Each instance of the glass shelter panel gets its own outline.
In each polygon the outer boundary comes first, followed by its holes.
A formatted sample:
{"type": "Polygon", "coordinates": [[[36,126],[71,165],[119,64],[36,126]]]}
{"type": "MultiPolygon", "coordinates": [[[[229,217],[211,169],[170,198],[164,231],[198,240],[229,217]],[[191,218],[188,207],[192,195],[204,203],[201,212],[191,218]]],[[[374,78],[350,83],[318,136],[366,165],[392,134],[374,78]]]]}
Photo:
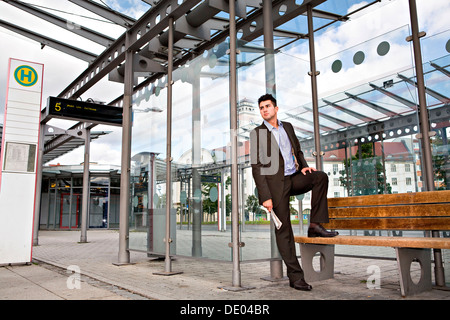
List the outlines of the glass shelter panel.
{"type": "Polygon", "coordinates": [[[132,152],[131,165],[131,208],[129,220],[130,226],[129,249],[164,254],[163,238],[155,235],[155,231],[160,232],[165,231],[165,220],[161,222],[162,212],[165,207],[165,173],[166,143],[167,101],[166,90],[162,81],[158,81],[135,95],[133,102],[132,152]],[[159,246],[155,246],[154,240],[158,241],[159,246]]]}
{"type": "Polygon", "coordinates": [[[228,42],[224,42],[207,51],[184,67],[177,70],[174,74],[174,79],[179,81],[174,84],[173,118],[172,153],[176,167],[173,199],[174,205],[177,209],[177,254],[190,256],[224,260],[231,260],[231,251],[227,244],[231,241],[230,234],[227,222],[230,218],[229,173],[230,112],[229,105],[229,60],[226,51],[229,47],[228,42]]]}
{"type": "MultiPolygon", "coordinates": [[[[230,250],[227,245],[230,239],[225,231],[227,218],[224,194],[226,189],[227,153],[229,138],[228,59],[225,55],[228,44],[224,43],[219,45],[175,71],[173,75],[172,134],[171,148],[172,166],[171,180],[172,195],[170,212],[171,222],[171,254],[219,259],[231,259],[230,250]],[[218,219],[224,223],[219,227],[218,219]]],[[[162,80],[145,89],[142,95],[135,97],[133,108],[134,113],[132,155],[132,215],[130,219],[130,249],[141,250],[154,254],[165,254],[166,198],[166,173],[167,91],[162,80]]]]}
{"type": "Polygon", "coordinates": [[[423,61],[427,61],[424,65],[424,73],[426,92],[427,105],[429,110],[430,124],[430,128],[433,133],[431,140],[435,190],[446,190],[450,189],[450,145],[448,139],[450,132],[450,109],[449,105],[450,99],[450,33],[448,29],[447,31],[423,38],[422,43],[423,61]]]}
{"type": "Polygon", "coordinates": [[[330,184],[328,196],[335,197],[416,191],[419,182],[414,175],[416,171],[414,159],[414,140],[418,130],[417,101],[414,91],[409,90],[399,75],[411,73],[412,61],[410,44],[404,40],[409,34],[409,28],[405,26],[351,47],[334,55],[317,61],[318,70],[322,70],[319,79],[319,119],[321,127],[321,148],[324,153],[323,160],[324,171],[329,175],[330,184]]]}
{"type": "MultiPolygon", "coordinates": [[[[167,93],[165,77],[140,90],[133,98],[133,113],[130,236],[129,248],[150,254],[165,255],[166,185],[170,184],[172,196],[170,200],[171,254],[231,261],[231,181],[229,71],[228,42],[224,42],[174,71],[171,129],[171,181],[166,181],[167,93]]],[[[411,44],[404,40],[411,33],[407,25],[393,30],[317,60],[318,102],[319,122],[323,167],[329,178],[329,198],[368,194],[416,192],[423,191],[420,141],[416,138],[419,132],[416,89],[411,44]]],[[[316,163],[310,69],[307,40],[300,40],[273,55],[252,43],[238,42],[238,112],[239,216],[240,240],[246,244],[241,249],[241,260],[271,259],[272,234],[267,213],[259,206],[249,160],[249,132],[262,123],[257,104],[258,97],[272,89],[278,101],[279,119],[291,122],[294,126],[308,164],[315,168],[316,163]],[[272,82],[267,83],[266,72],[269,58],[273,68],[272,82]]],[[[442,119],[445,102],[428,93],[432,98],[430,106],[436,113],[430,115],[437,132],[434,151],[436,165],[441,161],[448,161],[448,118],[442,119]]],[[[306,194],[291,198],[291,219],[296,234],[304,233],[309,219],[311,194],[306,194]]],[[[437,91],[448,91],[448,76],[429,62],[426,82],[437,91]]],[[[447,70],[449,64],[445,56],[432,60],[447,70]]],[[[446,188],[446,171],[436,179],[446,188]]],[[[318,41],[316,51],[327,43],[318,41]]]]}

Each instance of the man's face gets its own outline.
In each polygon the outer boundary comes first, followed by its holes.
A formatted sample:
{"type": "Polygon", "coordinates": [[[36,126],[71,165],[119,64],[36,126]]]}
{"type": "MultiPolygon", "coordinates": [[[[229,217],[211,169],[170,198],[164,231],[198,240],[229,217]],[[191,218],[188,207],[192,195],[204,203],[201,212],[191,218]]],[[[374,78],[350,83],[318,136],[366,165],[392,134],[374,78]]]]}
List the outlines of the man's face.
{"type": "Polygon", "coordinates": [[[273,105],[275,104],[270,100],[266,100],[260,102],[259,107],[260,113],[263,119],[269,122],[273,119],[277,117],[278,107],[273,105]]]}

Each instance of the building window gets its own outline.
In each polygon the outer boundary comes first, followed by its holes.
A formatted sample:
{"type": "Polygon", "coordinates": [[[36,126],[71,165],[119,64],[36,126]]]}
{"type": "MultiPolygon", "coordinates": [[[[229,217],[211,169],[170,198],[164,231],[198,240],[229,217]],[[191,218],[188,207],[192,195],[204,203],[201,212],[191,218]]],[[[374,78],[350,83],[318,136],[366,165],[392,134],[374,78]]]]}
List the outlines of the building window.
{"type": "Polygon", "coordinates": [[[340,185],[339,180],[339,178],[334,178],[333,181],[333,185],[335,186],[339,186],[340,185]]]}
{"type": "Polygon", "coordinates": [[[338,164],[333,164],[333,173],[336,174],[338,172],[339,168],[338,169],[338,164]]]}
{"type": "Polygon", "coordinates": [[[392,185],[397,185],[397,178],[392,178],[392,185]]]}
{"type": "Polygon", "coordinates": [[[411,168],[410,164],[405,164],[405,172],[411,172],[411,168]]]}
{"type": "Polygon", "coordinates": [[[396,165],[395,164],[391,164],[391,172],[396,172],[396,165]]]}
{"type": "Polygon", "coordinates": [[[409,177],[407,177],[406,180],[406,185],[411,185],[412,183],[412,179],[409,177]]]}

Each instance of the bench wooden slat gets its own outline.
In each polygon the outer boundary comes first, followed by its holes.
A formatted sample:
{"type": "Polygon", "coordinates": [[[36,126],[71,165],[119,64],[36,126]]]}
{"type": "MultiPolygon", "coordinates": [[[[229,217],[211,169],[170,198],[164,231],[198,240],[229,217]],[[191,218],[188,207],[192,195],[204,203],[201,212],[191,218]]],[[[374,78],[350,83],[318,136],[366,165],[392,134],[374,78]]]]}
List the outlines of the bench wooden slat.
{"type": "Polygon", "coordinates": [[[301,236],[295,236],[295,243],[325,244],[352,245],[369,246],[399,247],[411,248],[450,249],[450,238],[435,238],[405,237],[395,237],[373,236],[340,236],[329,238],[324,238],[320,237],[312,238],[301,236]]]}
{"type": "Polygon", "coordinates": [[[365,207],[337,208],[329,208],[329,215],[330,219],[337,218],[377,217],[420,217],[418,216],[432,217],[449,216],[450,208],[450,204],[419,204],[415,205],[405,205],[387,206],[365,207]]]}
{"type": "MultiPolygon", "coordinates": [[[[363,196],[328,199],[330,222],[322,225],[327,229],[349,230],[450,230],[450,190],[428,192],[363,196]]],[[[318,237],[314,238],[295,236],[295,242],[300,243],[301,257],[306,259],[305,266],[305,274],[312,279],[327,279],[333,276],[334,262],[334,245],[351,245],[392,247],[396,248],[402,296],[431,289],[431,262],[429,252],[421,249],[450,249],[450,238],[359,236],[339,236],[328,238],[318,237]],[[422,266],[422,274],[423,278],[416,286],[410,279],[410,269],[411,259],[417,259],[422,266]],[[312,259],[319,251],[323,258],[324,270],[318,274],[312,267],[312,259]]]]}
{"type": "Polygon", "coordinates": [[[326,229],[349,230],[450,230],[450,218],[385,218],[377,219],[379,218],[351,219],[338,219],[332,220],[328,223],[323,225],[326,229]]]}
{"type": "Polygon", "coordinates": [[[432,191],[412,193],[392,194],[383,194],[337,198],[328,198],[328,205],[330,208],[335,207],[344,207],[367,206],[389,205],[402,204],[425,203],[450,203],[450,190],[443,190],[439,191],[432,191]]]}

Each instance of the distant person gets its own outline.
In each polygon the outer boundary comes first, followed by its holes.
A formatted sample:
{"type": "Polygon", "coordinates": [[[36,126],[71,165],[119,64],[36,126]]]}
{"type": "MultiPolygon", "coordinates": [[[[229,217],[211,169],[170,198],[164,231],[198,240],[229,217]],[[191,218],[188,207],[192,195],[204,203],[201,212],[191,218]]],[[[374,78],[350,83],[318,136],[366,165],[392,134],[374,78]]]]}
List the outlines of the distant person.
{"type": "Polygon", "coordinates": [[[259,199],[259,203],[269,211],[273,211],[281,222],[281,227],[275,229],[276,240],[279,251],[286,265],[290,286],[298,290],[310,291],[313,287],[304,281],[304,274],[296,255],[294,236],[290,220],[289,197],[295,195],[302,194],[312,190],[311,213],[310,225],[308,229],[308,237],[335,237],[337,232],[328,231],[319,224],[329,222],[328,213],[327,195],[328,187],[328,174],[308,166],[304,158],[300,145],[293,128],[289,122],[281,121],[277,118],[278,108],[276,99],[271,94],[265,94],[259,98],[258,103],[261,116],[264,120],[262,124],[254,129],[251,133],[251,153],[252,173],[255,181],[259,199]]]}

